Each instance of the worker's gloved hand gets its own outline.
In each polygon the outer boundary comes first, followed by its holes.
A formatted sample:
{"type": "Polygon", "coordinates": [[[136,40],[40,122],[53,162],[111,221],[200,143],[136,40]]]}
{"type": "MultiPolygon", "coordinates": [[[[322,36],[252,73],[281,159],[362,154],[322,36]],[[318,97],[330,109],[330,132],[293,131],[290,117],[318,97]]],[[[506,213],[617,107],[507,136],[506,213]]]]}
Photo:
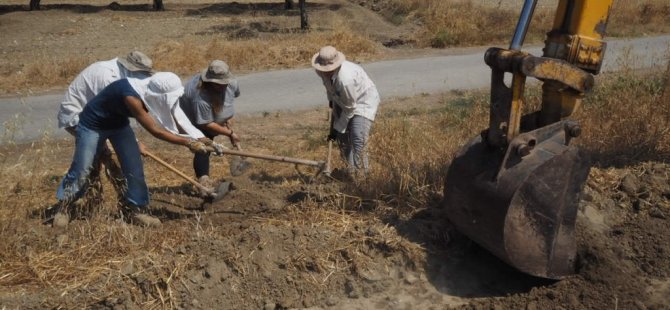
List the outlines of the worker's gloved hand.
{"type": "Polygon", "coordinates": [[[197,139],[197,140],[203,143],[207,146],[211,146],[214,142],[212,139],[205,137],[204,137],[197,139]]]}
{"type": "Polygon", "coordinates": [[[331,128],[331,129],[328,136],[327,137],[326,141],[336,141],[338,133],[336,130],[331,128]]]}
{"type": "Polygon", "coordinates": [[[223,153],[225,149],[225,148],[222,144],[216,143],[213,142],[211,145],[212,149],[213,147],[215,151],[215,154],[220,156],[225,154],[223,153]]]}
{"type": "Polygon", "coordinates": [[[235,133],[233,131],[229,137],[230,141],[233,146],[237,146],[240,141],[240,139],[238,135],[235,133]]]}
{"type": "Polygon", "coordinates": [[[207,146],[209,151],[213,149],[216,155],[223,155],[223,151],[225,148],[224,146],[218,143],[215,143],[212,139],[205,137],[201,138],[197,140],[203,143],[207,146]]]}
{"type": "Polygon", "coordinates": [[[202,142],[197,140],[191,140],[187,145],[190,151],[194,153],[207,154],[208,152],[207,146],[202,142]]]}

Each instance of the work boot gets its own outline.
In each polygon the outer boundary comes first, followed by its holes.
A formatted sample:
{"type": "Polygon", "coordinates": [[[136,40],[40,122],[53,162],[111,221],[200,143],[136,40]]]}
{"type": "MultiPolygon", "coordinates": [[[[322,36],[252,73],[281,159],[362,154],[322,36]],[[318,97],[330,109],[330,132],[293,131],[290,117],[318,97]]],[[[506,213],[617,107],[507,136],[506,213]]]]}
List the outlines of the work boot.
{"type": "Polygon", "coordinates": [[[69,208],[63,203],[58,203],[60,204],[56,207],[57,211],[53,218],[52,225],[52,227],[57,228],[64,228],[68,226],[70,219],[69,208]]]}
{"type": "Polygon", "coordinates": [[[161,221],[157,218],[148,214],[144,213],[138,213],[136,212],[131,215],[131,222],[134,224],[147,227],[157,227],[161,226],[161,221]]]}
{"type": "Polygon", "coordinates": [[[202,185],[208,189],[206,190],[202,188],[198,187],[198,191],[201,196],[201,197],[206,198],[210,197],[212,192],[214,191],[214,182],[210,179],[208,175],[202,175],[198,180],[198,182],[202,185]]]}
{"type": "Polygon", "coordinates": [[[149,214],[148,213],[148,207],[141,207],[125,205],[122,208],[122,212],[124,216],[130,223],[141,226],[150,227],[157,227],[161,225],[161,221],[157,218],[149,214]]]}

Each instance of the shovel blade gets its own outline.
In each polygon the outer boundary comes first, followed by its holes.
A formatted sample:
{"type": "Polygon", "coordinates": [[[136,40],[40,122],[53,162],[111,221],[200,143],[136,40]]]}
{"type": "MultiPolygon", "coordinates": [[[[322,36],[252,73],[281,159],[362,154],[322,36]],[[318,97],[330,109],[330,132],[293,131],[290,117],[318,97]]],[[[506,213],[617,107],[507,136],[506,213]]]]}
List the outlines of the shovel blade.
{"type": "Polygon", "coordinates": [[[210,196],[212,200],[212,202],[216,202],[221,200],[227,195],[231,188],[231,182],[222,182],[217,186],[215,190],[211,192],[210,196]]]}
{"type": "Polygon", "coordinates": [[[534,131],[518,136],[522,138],[534,137],[537,143],[531,153],[524,156],[517,155],[511,147],[505,151],[490,148],[480,137],[473,140],[459,153],[450,166],[445,183],[443,206],[450,221],[458,230],[489,251],[520,271],[536,276],[554,279],[560,279],[575,272],[576,244],[574,229],[580,193],[588,175],[589,167],[588,162],[576,147],[566,145],[565,134],[559,125],[551,130],[542,132],[534,131]]]}

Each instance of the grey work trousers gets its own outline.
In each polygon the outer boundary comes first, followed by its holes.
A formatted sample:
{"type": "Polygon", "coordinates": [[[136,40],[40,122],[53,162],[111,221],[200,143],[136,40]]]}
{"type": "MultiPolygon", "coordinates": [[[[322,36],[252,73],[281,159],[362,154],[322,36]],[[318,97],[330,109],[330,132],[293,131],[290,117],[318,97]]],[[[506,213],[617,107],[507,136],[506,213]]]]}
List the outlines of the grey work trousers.
{"type": "Polygon", "coordinates": [[[359,171],[366,173],[368,172],[368,165],[367,144],[369,135],[373,121],[359,115],[354,115],[349,121],[345,133],[338,133],[337,141],[340,149],[340,153],[343,159],[347,164],[347,171],[352,174],[359,171]]]}

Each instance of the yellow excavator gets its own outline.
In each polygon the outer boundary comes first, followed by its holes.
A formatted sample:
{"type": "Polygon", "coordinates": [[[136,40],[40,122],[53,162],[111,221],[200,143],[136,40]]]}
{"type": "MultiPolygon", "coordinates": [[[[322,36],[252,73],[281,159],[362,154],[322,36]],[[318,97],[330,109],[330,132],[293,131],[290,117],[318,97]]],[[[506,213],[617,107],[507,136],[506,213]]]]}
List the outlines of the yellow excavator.
{"type": "Polygon", "coordinates": [[[579,106],[584,96],[594,85],[594,75],[599,73],[607,45],[603,40],[613,0],[559,0],[552,30],[547,33],[542,58],[520,50],[538,0],[525,0],[509,49],[489,48],[485,54],[485,62],[491,68],[490,117],[488,128],[461,149],[450,166],[445,183],[443,206],[448,218],[459,231],[501,259],[522,272],[543,278],[559,279],[574,273],[576,258],[575,224],[579,199],[590,168],[589,161],[576,145],[570,143],[581,134],[580,124],[568,118],[579,106]],[[542,81],[542,100],[540,110],[523,115],[525,81],[529,76],[542,81]],[[505,85],[505,74],[511,75],[511,87],[505,85]]]}

